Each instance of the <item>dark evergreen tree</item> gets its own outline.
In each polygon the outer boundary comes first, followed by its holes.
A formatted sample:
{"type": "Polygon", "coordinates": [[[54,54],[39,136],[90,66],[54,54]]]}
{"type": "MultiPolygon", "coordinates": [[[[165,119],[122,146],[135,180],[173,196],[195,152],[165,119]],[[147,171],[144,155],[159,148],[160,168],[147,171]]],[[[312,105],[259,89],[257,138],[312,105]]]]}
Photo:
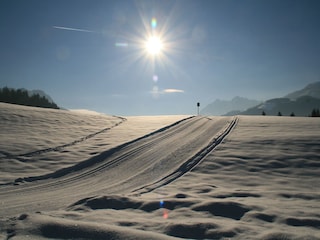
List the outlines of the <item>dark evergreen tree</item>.
{"type": "Polygon", "coordinates": [[[3,87],[5,88],[0,88],[0,102],[10,103],[15,104],[30,106],[59,109],[59,108],[55,103],[47,101],[49,100],[43,96],[38,95],[40,94],[36,94],[29,96],[29,95],[27,91],[23,89],[16,89],[18,90],[12,89],[7,88],[9,87],[3,87]]]}
{"type": "Polygon", "coordinates": [[[320,113],[319,109],[314,108],[312,111],[311,116],[312,117],[320,117],[320,113]]]}

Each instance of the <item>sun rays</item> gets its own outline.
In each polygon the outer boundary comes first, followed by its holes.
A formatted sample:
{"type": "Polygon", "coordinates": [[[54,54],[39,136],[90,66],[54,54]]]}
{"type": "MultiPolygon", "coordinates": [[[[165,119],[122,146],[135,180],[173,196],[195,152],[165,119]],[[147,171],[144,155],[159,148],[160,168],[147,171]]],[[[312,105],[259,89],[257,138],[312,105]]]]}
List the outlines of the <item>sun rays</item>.
{"type": "Polygon", "coordinates": [[[145,47],[148,53],[152,55],[156,55],[160,54],[163,49],[163,43],[161,39],[158,37],[156,36],[152,36],[148,38],[145,44],[145,47]]]}
{"type": "Polygon", "coordinates": [[[187,74],[182,66],[185,62],[192,46],[188,40],[188,33],[184,25],[180,24],[179,6],[174,7],[168,12],[158,12],[150,11],[150,8],[139,4],[136,5],[138,13],[137,17],[128,22],[129,31],[125,28],[118,32],[116,47],[122,49],[123,53],[120,58],[116,59],[113,63],[115,67],[121,65],[121,77],[130,76],[132,72],[136,72],[136,79],[140,79],[140,84],[143,83],[152,89],[147,92],[155,98],[170,94],[186,93],[184,89],[179,87],[183,81],[187,82],[191,81],[191,76],[187,74]]]}

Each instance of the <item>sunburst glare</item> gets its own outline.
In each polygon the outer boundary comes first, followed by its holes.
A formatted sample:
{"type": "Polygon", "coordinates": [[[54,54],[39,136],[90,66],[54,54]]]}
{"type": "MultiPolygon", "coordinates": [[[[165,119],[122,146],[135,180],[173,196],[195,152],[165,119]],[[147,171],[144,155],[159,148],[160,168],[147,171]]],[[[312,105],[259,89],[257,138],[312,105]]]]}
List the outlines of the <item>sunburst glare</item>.
{"type": "Polygon", "coordinates": [[[163,49],[163,43],[161,39],[159,37],[155,36],[152,36],[147,39],[146,44],[145,46],[148,53],[152,55],[156,55],[160,53],[163,49]]]}
{"type": "MultiPolygon", "coordinates": [[[[134,18],[128,25],[134,30],[129,32],[127,31],[122,32],[117,36],[120,40],[116,46],[126,50],[126,54],[120,59],[121,63],[114,61],[115,65],[121,64],[124,74],[132,70],[138,71],[142,78],[149,75],[153,85],[157,87],[161,83],[162,73],[165,73],[167,79],[169,78],[175,81],[190,81],[190,76],[186,74],[185,70],[181,68],[178,60],[182,59],[186,59],[192,47],[188,39],[188,33],[183,24],[177,24],[177,20],[179,15],[179,6],[173,7],[169,13],[156,13],[159,15],[159,19],[155,16],[150,17],[150,9],[145,8],[144,5],[136,4],[139,13],[138,18],[134,18]],[[155,76],[157,76],[155,81],[155,76]]],[[[156,92],[153,88],[152,93],[156,92]]]]}

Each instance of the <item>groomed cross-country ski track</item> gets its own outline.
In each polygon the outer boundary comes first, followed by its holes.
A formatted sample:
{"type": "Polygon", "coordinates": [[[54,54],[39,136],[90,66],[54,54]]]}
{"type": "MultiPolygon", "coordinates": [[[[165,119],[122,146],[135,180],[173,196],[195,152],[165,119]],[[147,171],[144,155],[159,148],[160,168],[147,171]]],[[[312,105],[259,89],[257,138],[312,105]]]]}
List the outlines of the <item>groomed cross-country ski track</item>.
{"type": "Polygon", "coordinates": [[[55,210],[66,206],[80,199],[96,195],[120,194],[137,195],[149,192],[168,184],[185,174],[205,159],[206,155],[219,145],[235,126],[238,121],[236,117],[206,117],[198,116],[187,118],[139,138],[106,151],[73,166],[48,174],[40,176],[32,176],[18,179],[13,183],[0,186],[0,192],[1,204],[7,206],[1,214],[5,216],[11,216],[22,212],[55,210]]]}

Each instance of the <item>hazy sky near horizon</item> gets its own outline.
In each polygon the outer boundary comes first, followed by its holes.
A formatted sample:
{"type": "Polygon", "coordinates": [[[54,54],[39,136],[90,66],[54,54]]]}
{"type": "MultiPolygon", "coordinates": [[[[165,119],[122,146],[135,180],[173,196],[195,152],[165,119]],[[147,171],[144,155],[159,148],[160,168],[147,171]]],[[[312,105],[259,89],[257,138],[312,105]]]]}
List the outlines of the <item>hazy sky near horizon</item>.
{"type": "Polygon", "coordinates": [[[15,88],[40,89],[49,94],[59,106],[72,109],[83,108],[111,114],[124,115],[187,114],[195,114],[197,101],[203,107],[216,99],[229,99],[239,96],[260,100],[283,96],[308,84],[320,80],[320,1],[314,0],[177,0],[156,1],[102,0],[1,0],[0,5],[0,87],[6,86],[15,88]],[[146,41],[150,35],[158,35],[162,42],[163,50],[157,55],[153,55],[146,50],[146,41]]]}

